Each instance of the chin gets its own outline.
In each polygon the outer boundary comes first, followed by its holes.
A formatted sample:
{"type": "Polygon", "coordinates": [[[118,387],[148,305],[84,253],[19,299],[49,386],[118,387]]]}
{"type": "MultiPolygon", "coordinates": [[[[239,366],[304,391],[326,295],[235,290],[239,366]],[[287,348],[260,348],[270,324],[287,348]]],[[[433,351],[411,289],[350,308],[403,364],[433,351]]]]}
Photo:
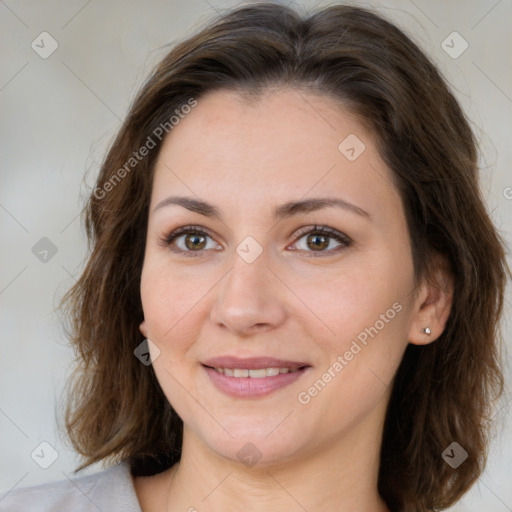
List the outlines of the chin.
{"type": "Polygon", "coordinates": [[[203,433],[203,441],[205,445],[222,457],[231,461],[238,462],[249,468],[256,466],[261,467],[275,465],[295,458],[304,446],[303,431],[295,436],[289,429],[278,432],[274,430],[279,421],[270,426],[266,423],[258,426],[248,427],[246,423],[233,427],[225,426],[231,436],[222,429],[216,431],[218,435],[213,435],[211,431],[203,433]]]}

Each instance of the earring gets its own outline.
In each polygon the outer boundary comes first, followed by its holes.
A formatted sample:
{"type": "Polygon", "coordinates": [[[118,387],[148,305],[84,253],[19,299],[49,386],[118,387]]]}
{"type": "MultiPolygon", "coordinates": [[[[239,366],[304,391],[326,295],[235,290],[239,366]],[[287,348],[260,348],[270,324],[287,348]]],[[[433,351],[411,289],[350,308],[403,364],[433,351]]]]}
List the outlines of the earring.
{"type": "Polygon", "coordinates": [[[428,327],[421,329],[421,332],[426,334],[429,335],[431,334],[431,331],[429,327],[428,327]]]}

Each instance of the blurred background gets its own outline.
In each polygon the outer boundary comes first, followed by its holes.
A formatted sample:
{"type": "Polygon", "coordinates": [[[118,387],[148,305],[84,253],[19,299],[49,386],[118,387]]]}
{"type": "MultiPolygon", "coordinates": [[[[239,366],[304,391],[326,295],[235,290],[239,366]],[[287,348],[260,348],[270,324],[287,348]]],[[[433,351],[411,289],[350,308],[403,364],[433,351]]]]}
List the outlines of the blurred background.
{"type": "MultiPolygon", "coordinates": [[[[186,37],[225,10],[243,3],[217,0],[117,1],[81,0],[56,1],[0,0],[0,230],[3,242],[0,251],[0,491],[73,477],[79,461],[56,426],[61,416],[62,394],[74,360],[59,315],[55,311],[58,301],[79,275],[88,252],[80,211],[92,188],[100,164],[142,82],[156,63],[169,51],[164,46],[186,37]]],[[[512,229],[512,71],[510,53],[512,46],[512,0],[391,0],[376,2],[287,1],[281,3],[296,5],[306,11],[339,2],[375,9],[402,28],[435,61],[471,120],[481,148],[481,184],[491,215],[510,246],[512,229]]],[[[497,428],[486,470],[481,479],[452,511],[465,512],[512,512],[512,415],[510,411],[510,359],[507,355],[507,391],[496,411],[497,428]]],[[[510,291],[509,287],[503,333],[510,353],[510,291]]],[[[81,473],[88,474],[103,469],[95,464],[81,473]]]]}

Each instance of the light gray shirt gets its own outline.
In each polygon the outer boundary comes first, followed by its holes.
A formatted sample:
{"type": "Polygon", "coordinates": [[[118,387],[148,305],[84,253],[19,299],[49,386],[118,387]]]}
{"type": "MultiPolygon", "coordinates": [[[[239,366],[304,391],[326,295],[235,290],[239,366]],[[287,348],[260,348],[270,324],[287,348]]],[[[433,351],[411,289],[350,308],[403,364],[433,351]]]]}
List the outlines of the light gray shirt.
{"type": "Polygon", "coordinates": [[[83,476],[35,486],[0,492],[0,512],[142,512],[135,490],[128,463],[125,461],[115,466],[91,475],[83,476]]]}

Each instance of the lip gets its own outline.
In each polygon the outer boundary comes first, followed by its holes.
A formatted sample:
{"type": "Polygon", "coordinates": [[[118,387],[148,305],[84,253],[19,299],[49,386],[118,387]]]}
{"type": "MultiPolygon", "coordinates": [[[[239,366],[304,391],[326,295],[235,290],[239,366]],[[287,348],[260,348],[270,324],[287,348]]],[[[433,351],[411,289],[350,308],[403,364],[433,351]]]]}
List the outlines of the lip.
{"type": "Polygon", "coordinates": [[[286,360],[279,359],[268,357],[239,358],[231,356],[222,356],[218,357],[212,358],[202,363],[202,365],[214,368],[217,367],[235,369],[258,369],[275,367],[282,368],[289,368],[293,369],[312,366],[305,362],[286,360]]]}
{"type": "Polygon", "coordinates": [[[227,356],[209,359],[202,365],[214,385],[218,390],[227,395],[235,398],[250,399],[257,399],[268,395],[291,384],[302,377],[306,372],[307,374],[311,367],[308,363],[264,357],[252,358],[238,358],[227,356]],[[260,378],[242,377],[231,377],[217,371],[214,367],[248,369],[259,369],[272,367],[297,369],[297,371],[260,378]]]}

